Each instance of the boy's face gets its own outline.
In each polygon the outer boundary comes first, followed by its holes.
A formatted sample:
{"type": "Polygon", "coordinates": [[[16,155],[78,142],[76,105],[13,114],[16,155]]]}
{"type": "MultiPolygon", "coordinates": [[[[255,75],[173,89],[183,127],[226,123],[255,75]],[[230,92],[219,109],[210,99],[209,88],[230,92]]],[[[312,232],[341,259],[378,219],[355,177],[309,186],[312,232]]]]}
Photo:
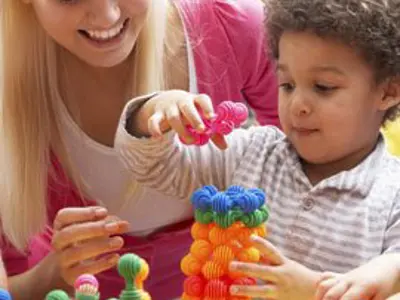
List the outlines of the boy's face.
{"type": "Polygon", "coordinates": [[[283,129],[301,157],[308,164],[328,164],[335,163],[339,169],[345,169],[355,164],[370,151],[375,144],[384,113],[382,105],[385,94],[384,88],[375,83],[373,71],[354,50],[331,39],[323,39],[311,33],[305,32],[301,33],[287,32],[282,36],[279,46],[278,75],[280,87],[279,96],[279,113],[283,129]]]}

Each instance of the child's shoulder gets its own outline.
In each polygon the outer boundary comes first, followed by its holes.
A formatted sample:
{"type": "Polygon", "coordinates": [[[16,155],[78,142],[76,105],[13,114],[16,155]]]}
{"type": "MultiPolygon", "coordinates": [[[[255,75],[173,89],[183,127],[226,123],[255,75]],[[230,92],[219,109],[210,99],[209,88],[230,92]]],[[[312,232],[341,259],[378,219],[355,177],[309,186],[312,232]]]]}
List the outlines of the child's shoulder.
{"type": "Polygon", "coordinates": [[[268,145],[272,143],[280,142],[281,141],[286,137],[284,133],[277,127],[272,125],[266,125],[264,126],[253,126],[248,129],[250,131],[251,141],[252,142],[262,145],[268,145]]]}
{"type": "Polygon", "coordinates": [[[270,125],[264,126],[254,126],[247,129],[240,129],[233,135],[228,137],[228,144],[230,139],[236,140],[236,146],[243,147],[247,150],[245,155],[249,155],[252,157],[258,157],[258,159],[261,159],[278,146],[281,145],[286,144],[286,136],[278,127],[270,125]]]}
{"type": "MultiPolygon", "coordinates": [[[[397,179],[400,179],[400,156],[399,158],[398,156],[391,154],[386,145],[385,146],[384,154],[382,158],[381,170],[383,175],[386,176],[397,179]]],[[[398,182],[399,188],[400,190],[400,180],[398,182]]]]}
{"type": "Polygon", "coordinates": [[[383,154],[380,159],[378,168],[376,169],[371,166],[371,172],[376,172],[376,179],[375,184],[380,188],[382,195],[393,195],[394,201],[400,201],[400,158],[388,152],[386,144],[384,149],[383,154]]]}

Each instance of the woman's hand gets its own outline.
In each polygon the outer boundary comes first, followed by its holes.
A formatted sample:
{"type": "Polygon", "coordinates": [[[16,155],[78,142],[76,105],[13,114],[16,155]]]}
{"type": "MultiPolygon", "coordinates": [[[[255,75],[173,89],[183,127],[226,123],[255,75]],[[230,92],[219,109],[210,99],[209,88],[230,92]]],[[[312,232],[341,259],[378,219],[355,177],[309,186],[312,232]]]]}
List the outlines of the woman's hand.
{"type": "Polygon", "coordinates": [[[72,286],[78,276],[85,273],[96,274],[111,268],[117,264],[120,255],[112,252],[122,249],[123,243],[123,239],[117,235],[127,232],[129,227],[128,222],[119,220],[115,217],[109,216],[106,209],[99,207],[82,207],[77,208],[67,208],[59,211],[54,222],[54,234],[52,244],[58,258],[60,271],[60,275],[65,282],[72,286]]]}

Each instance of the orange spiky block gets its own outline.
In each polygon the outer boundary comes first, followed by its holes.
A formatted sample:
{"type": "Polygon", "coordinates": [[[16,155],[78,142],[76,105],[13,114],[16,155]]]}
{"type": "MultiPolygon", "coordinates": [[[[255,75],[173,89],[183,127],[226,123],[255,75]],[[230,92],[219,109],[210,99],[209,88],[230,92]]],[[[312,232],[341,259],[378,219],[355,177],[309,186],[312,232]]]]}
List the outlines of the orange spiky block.
{"type": "Polygon", "coordinates": [[[252,235],[265,237],[267,233],[265,225],[269,215],[265,202],[265,195],[260,189],[245,189],[239,186],[232,186],[224,192],[219,192],[214,186],[206,186],[196,191],[192,197],[192,202],[195,209],[195,217],[196,221],[191,228],[191,233],[193,240],[189,253],[181,260],[181,269],[187,277],[184,284],[182,300],[244,300],[248,297],[229,296],[229,288],[232,284],[239,285],[253,285],[256,281],[237,272],[230,271],[229,266],[232,261],[238,261],[256,263],[260,260],[260,253],[253,245],[250,239],[252,235]]]}

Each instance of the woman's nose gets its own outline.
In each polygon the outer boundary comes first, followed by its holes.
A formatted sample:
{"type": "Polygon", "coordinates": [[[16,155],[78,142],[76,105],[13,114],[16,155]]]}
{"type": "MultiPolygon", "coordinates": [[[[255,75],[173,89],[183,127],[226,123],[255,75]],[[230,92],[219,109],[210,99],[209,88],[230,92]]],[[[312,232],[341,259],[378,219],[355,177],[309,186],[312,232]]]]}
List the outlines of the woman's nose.
{"type": "Polygon", "coordinates": [[[108,29],[114,25],[120,20],[121,16],[121,11],[117,0],[91,0],[89,6],[89,13],[90,21],[91,25],[96,27],[98,29],[108,29]]]}

